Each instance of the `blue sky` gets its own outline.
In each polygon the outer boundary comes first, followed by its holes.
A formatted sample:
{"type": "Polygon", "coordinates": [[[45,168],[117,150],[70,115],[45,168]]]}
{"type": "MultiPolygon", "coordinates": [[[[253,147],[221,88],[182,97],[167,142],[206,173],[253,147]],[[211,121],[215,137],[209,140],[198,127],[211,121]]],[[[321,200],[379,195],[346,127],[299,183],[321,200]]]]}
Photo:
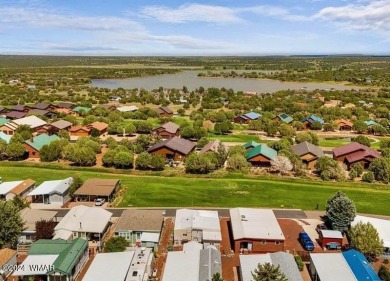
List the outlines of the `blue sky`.
{"type": "Polygon", "coordinates": [[[390,0],[276,0],[272,1],[236,0],[183,1],[179,0],[162,1],[110,0],[0,0],[0,54],[97,55],[257,55],[312,54],[390,54],[390,0]]]}

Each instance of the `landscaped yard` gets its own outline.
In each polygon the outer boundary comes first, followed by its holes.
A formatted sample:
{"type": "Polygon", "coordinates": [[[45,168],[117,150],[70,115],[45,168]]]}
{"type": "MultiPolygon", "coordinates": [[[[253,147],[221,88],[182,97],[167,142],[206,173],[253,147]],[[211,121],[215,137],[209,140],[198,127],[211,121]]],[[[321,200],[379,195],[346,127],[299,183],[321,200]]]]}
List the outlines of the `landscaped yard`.
{"type": "Polygon", "coordinates": [[[92,178],[119,178],[126,189],[125,197],[118,207],[235,207],[252,207],[299,208],[307,210],[315,209],[317,202],[320,206],[320,210],[324,210],[327,199],[338,190],[343,190],[356,204],[359,213],[368,213],[390,215],[388,204],[390,200],[390,189],[384,185],[371,185],[352,183],[321,182],[306,180],[296,180],[288,178],[274,179],[265,179],[237,178],[237,175],[232,175],[228,178],[221,178],[213,179],[209,178],[189,177],[134,176],[126,174],[113,174],[103,169],[57,169],[38,167],[24,167],[20,165],[15,166],[11,163],[0,163],[0,175],[4,181],[19,180],[29,178],[36,180],[38,184],[45,180],[53,180],[78,175],[83,179],[92,178]]]}

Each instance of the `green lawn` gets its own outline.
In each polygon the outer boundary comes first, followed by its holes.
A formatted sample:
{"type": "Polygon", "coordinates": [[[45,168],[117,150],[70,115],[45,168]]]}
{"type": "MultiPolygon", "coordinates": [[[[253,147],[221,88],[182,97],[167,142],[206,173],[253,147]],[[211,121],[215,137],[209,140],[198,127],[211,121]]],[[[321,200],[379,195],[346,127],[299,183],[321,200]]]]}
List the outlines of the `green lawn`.
{"type": "MultiPolygon", "coordinates": [[[[319,146],[324,147],[337,147],[345,145],[350,143],[351,142],[345,139],[336,139],[338,138],[330,139],[324,139],[320,138],[319,141],[319,146]]],[[[375,149],[379,149],[379,146],[380,142],[378,141],[376,142],[372,139],[370,139],[371,143],[371,147],[375,149]]]]}
{"type": "Polygon", "coordinates": [[[262,143],[266,143],[270,141],[260,140],[258,136],[254,135],[242,134],[234,134],[222,135],[218,135],[211,133],[209,133],[208,136],[211,140],[213,140],[217,139],[223,142],[240,142],[245,143],[249,141],[254,141],[262,143]]]}
{"type": "Polygon", "coordinates": [[[123,200],[119,206],[124,207],[132,206],[141,207],[235,207],[239,206],[246,207],[270,207],[299,208],[307,210],[315,209],[317,203],[321,204],[319,209],[324,210],[326,200],[338,190],[343,190],[356,204],[358,212],[375,214],[390,215],[388,204],[390,200],[390,189],[384,185],[372,185],[349,183],[336,183],[332,182],[328,183],[306,180],[280,178],[282,180],[270,179],[248,178],[242,175],[229,175],[229,178],[218,178],[214,179],[201,177],[188,177],[134,176],[126,174],[111,174],[109,170],[65,168],[61,169],[16,165],[9,163],[0,163],[0,175],[4,181],[17,180],[31,178],[40,183],[45,180],[53,180],[78,175],[83,179],[92,178],[117,178],[121,180],[126,192],[123,200]]]}

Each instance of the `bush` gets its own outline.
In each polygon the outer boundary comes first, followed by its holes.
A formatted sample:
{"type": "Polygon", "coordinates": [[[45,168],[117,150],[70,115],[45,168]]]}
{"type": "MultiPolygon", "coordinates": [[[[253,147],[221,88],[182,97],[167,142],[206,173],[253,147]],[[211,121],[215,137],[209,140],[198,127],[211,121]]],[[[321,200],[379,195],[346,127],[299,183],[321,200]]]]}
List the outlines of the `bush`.
{"type": "Polygon", "coordinates": [[[234,155],[230,157],[227,161],[227,169],[235,171],[242,170],[243,170],[250,167],[250,163],[248,163],[246,159],[243,155],[239,154],[234,154],[234,155]]]}
{"type": "Polygon", "coordinates": [[[298,255],[296,256],[294,256],[294,258],[297,264],[299,271],[303,271],[304,267],[305,266],[303,260],[302,262],[302,258],[298,255]]]}
{"type": "Polygon", "coordinates": [[[370,171],[368,172],[364,174],[363,173],[362,180],[365,182],[372,183],[374,180],[374,174],[370,171]]]}
{"type": "Polygon", "coordinates": [[[390,273],[386,266],[382,265],[381,266],[378,272],[378,274],[379,278],[384,281],[390,281],[390,273]]]}
{"type": "Polygon", "coordinates": [[[389,262],[389,260],[388,259],[384,259],[383,262],[383,264],[388,264],[389,262]]]}
{"type": "Polygon", "coordinates": [[[129,244],[124,237],[112,237],[106,242],[104,250],[106,252],[123,252],[129,244]]]}

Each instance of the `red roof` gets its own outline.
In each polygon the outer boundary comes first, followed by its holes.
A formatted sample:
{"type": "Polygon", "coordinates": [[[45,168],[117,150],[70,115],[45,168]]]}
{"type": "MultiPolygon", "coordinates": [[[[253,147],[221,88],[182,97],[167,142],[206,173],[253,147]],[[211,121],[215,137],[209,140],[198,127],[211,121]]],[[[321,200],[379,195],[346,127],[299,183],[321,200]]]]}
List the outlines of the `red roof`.
{"type": "Polygon", "coordinates": [[[355,142],[352,142],[352,143],[333,149],[333,153],[334,157],[338,157],[346,155],[346,160],[350,163],[351,163],[366,159],[368,160],[374,158],[378,158],[381,156],[379,152],[371,148],[355,142]]]}

